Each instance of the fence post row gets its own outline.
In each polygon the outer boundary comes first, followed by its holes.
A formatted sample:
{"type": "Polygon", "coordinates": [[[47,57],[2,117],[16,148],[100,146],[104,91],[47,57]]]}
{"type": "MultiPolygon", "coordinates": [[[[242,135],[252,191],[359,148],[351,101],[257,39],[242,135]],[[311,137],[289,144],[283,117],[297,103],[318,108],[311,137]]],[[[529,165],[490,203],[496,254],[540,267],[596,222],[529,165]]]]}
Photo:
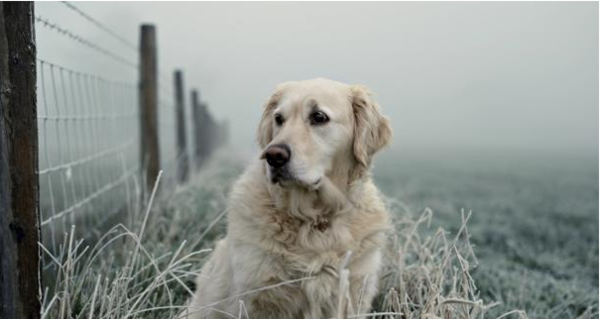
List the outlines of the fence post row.
{"type": "Polygon", "coordinates": [[[34,2],[0,2],[0,168],[0,318],[39,319],[41,307],[40,272],[40,249],[38,245],[40,238],[39,209],[38,160],[37,116],[36,103],[36,49],[34,25],[34,2]]]}
{"type": "Polygon", "coordinates": [[[177,163],[176,168],[177,180],[179,184],[186,182],[188,178],[189,162],[186,143],[185,107],[184,94],[183,72],[180,70],[176,70],[174,76],[175,95],[176,107],[175,113],[176,123],[176,136],[177,140],[176,143],[177,147],[176,152],[176,159],[177,163]]]}
{"type": "Polygon", "coordinates": [[[144,184],[142,200],[152,191],[160,168],[157,111],[157,90],[158,86],[157,79],[157,53],[155,29],[154,25],[144,24],[141,28],[140,61],[140,121],[141,169],[143,173],[144,184]]]}
{"type": "MultiPolygon", "coordinates": [[[[39,319],[41,314],[41,293],[40,248],[38,244],[40,240],[37,113],[36,88],[36,49],[34,23],[34,2],[0,2],[0,318],[39,319]]],[[[158,97],[157,50],[155,26],[146,24],[141,26],[139,78],[140,140],[140,166],[143,182],[142,200],[147,196],[154,186],[160,167],[157,102],[158,97]]],[[[194,91],[192,99],[193,104],[194,130],[196,137],[194,152],[198,168],[219,142],[214,140],[217,128],[205,104],[199,101],[198,93],[194,91]]],[[[182,73],[178,71],[175,76],[176,86],[177,150],[179,183],[188,179],[189,160],[187,156],[185,135],[184,93],[182,73]]]]}

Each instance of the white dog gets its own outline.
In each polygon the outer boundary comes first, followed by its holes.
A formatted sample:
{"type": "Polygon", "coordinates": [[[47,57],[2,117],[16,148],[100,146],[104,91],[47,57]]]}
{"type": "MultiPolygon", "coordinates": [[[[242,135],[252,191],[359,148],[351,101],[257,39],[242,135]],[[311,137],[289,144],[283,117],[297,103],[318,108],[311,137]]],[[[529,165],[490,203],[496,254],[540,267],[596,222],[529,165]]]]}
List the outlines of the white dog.
{"type": "Polygon", "coordinates": [[[228,208],[228,235],[219,242],[198,278],[195,295],[182,315],[191,318],[237,318],[242,302],[251,319],[328,318],[342,316],[349,311],[367,314],[377,290],[377,283],[386,231],[389,227],[388,212],[368,172],[372,156],[390,141],[392,133],[388,119],[382,115],[367,88],[322,79],[282,83],[265,106],[258,131],[258,141],[263,150],[261,157],[250,166],[233,187],[228,208]],[[349,288],[340,291],[340,267],[347,269],[349,288]],[[342,307],[337,302],[346,298],[347,304],[342,307]]]}

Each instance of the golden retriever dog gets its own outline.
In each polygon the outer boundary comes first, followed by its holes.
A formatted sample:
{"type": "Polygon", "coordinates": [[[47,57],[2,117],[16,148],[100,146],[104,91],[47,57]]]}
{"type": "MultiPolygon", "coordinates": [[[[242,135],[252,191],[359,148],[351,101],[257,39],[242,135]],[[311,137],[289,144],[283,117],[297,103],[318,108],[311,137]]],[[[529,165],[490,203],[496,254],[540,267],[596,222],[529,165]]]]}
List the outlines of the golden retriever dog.
{"type": "Polygon", "coordinates": [[[281,83],[265,105],[258,130],[258,140],[263,154],[249,166],[233,187],[227,208],[228,224],[226,237],[220,241],[198,277],[196,291],[182,317],[193,318],[237,318],[239,313],[252,319],[329,318],[368,312],[376,292],[383,247],[389,226],[388,213],[382,197],[373,183],[369,171],[373,155],[390,141],[392,134],[389,120],[382,115],[370,92],[364,86],[350,85],[325,79],[281,83]]]}

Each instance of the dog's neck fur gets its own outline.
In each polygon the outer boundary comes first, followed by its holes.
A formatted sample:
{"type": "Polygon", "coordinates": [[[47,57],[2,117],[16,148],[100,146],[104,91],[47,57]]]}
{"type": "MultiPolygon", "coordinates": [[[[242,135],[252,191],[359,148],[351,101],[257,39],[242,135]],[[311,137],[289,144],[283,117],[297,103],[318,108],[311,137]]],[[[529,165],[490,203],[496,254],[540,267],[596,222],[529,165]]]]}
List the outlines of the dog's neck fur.
{"type": "MultiPolygon", "coordinates": [[[[354,176],[354,165],[350,165],[346,167],[342,165],[336,165],[323,179],[317,189],[313,189],[300,186],[282,187],[278,184],[272,184],[266,178],[267,187],[274,205],[281,212],[304,222],[309,222],[315,225],[326,225],[330,219],[335,218],[337,215],[347,213],[354,205],[353,197],[359,195],[365,180],[369,178],[366,173],[359,176],[354,176]]],[[[334,161],[340,163],[352,163],[352,161],[341,161],[334,161]]]]}

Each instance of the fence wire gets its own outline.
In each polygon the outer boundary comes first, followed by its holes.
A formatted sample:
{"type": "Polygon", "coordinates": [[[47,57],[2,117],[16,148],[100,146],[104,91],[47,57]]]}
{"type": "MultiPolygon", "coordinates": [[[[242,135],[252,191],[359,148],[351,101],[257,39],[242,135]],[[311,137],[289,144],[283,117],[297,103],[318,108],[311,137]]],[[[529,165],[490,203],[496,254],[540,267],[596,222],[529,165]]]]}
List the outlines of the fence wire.
{"type": "Polygon", "coordinates": [[[41,25],[52,30],[54,30],[59,34],[66,36],[72,40],[90,48],[112,59],[132,68],[137,69],[139,64],[133,62],[110,50],[101,45],[95,43],[61,26],[56,23],[54,23],[47,19],[40,16],[35,16],[35,21],[41,23],[41,25]]]}
{"type": "MultiPolygon", "coordinates": [[[[139,61],[133,61],[124,57],[139,50],[136,46],[111,28],[70,3],[65,2],[60,6],[67,13],[81,19],[120,43],[117,49],[100,41],[93,41],[95,34],[85,33],[80,25],[76,32],[69,29],[73,20],[35,16],[36,34],[38,38],[37,82],[39,162],[40,220],[43,246],[52,254],[58,254],[66,234],[75,226],[75,238],[96,241],[112,226],[121,223],[133,226],[141,221],[137,218],[143,207],[145,169],[141,165],[140,88],[134,79],[139,79],[139,61]]],[[[160,168],[163,172],[160,189],[167,190],[177,185],[177,173],[183,163],[188,164],[188,172],[193,172],[194,150],[200,137],[204,144],[202,158],[208,156],[216,142],[220,130],[204,107],[202,122],[193,114],[189,90],[185,90],[185,117],[188,163],[177,156],[177,124],[175,97],[172,75],[159,68],[157,93],[158,97],[157,113],[160,168]],[[201,128],[202,136],[194,135],[194,126],[201,128]]],[[[42,260],[44,270],[57,266],[46,256],[42,260]]]]}
{"type": "MultiPolygon", "coordinates": [[[[38,103],[40,208],[40,221],[42,229],[42,242],[50,252],[57,252],[64,236],[74,224],[77,238],[98,238],[104,230],[117,223],[132,223],[141,208],[141,184],[139,102],[139,84],[115,80],[123,77],[121,73],[110,77],[81,71],[82,61],[47,61],[44,55],[48,48],[38,45],[37,77],[38,103]],[[67,66],[79,62],[78,68],[67,66]]],[[[138,78],[138,61],[128,60],[105,44],[91,41],[92,37],[68,29],[69,19],[55,23],[43,16],[35,16],[36,27],[48,31],[46,36],[54,35],[73,44],[64,49],[82,57],[94,53],[105,62],[108,70],[115,70],[114,66],[129,66],[117,68],[121,72],[130,73],[127,78],[138,78]]],[[[165,171],[163,182],[170,183],[169,176],[174,176],[177,164],[174,133],[176,129],[174,99],[166,74],[161,74],[158,93],[159,97],[158,114],[161,167],[165,171]]],[[[65,3],[64,9],[80,16],[99,29],[126,44],[129,49],[138,50],[134,45],[100,22],[70,3],[65,3]]]]}
{"type": "Polygon", "coordinates": [[[118,34],[118,33],[94,18],[70,2],[62,1],[63,4],[68,8],[74,11],[88,21],[124,45],[132,50],[137,52],[138,48],[137,46],[128,40],[118,34]]]}
{"type": "Polygon", "coordinates": [[[40,217],[43,230],[47,228],[51,232],[44,232],[44,242],[50,242],[52,248],[56,250],[56,240],[73,224],[85,226],[78,228],[94,229],[93,225],[101,225],[118,213],[131,209],[139,195],[138,177],[139,173],[139,137],[137,95],[136,86],[79,72],[42,60],[38,60],[38,81],[39,95],[38,117],[40,156],[39,176],[40,180],[40,217]]]}

